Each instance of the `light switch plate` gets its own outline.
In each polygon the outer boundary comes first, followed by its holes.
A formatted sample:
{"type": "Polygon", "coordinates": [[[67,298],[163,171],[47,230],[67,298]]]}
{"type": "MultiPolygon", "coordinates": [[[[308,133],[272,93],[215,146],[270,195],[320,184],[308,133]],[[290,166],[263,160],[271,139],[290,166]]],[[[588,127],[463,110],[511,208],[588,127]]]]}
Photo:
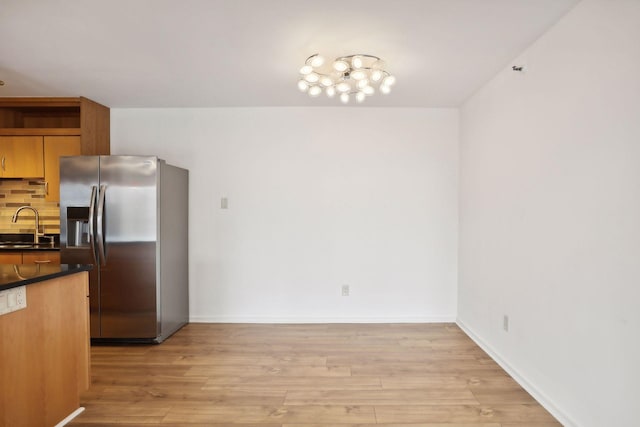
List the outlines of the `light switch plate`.
{"type": "Polygon", "coordinates": [[[342,296],[349,296],[350,294],[350,289],[349,285],[345,284],[343,284],[341,290],[342,288],[342,296]]]}

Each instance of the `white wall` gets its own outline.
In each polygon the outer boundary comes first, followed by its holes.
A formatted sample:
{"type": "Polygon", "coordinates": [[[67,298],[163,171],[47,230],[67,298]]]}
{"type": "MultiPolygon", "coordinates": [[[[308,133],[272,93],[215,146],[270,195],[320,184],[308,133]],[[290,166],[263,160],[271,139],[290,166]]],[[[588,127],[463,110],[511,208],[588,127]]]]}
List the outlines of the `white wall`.
{"type": "Polygon", "coordinates": [[[536,393],[567,425],[594,426],[639,426],[640,334],[640,0],[585,0],[462,107],[461,114],[461,157],[459,322],[536,393]],[[525,63],[529,67],[525,75],[510,71],[510,66],[525,63]],[[510,315],[510,332],[503,332],[503,314],[510,315]]]}
{"type": "Polygon", "coordinates": [[[112,154],[155,154],[190,171],[190,296],[191,318],[195,321],[454,321],[456,314],[457,261],[458,111],[453,109],[394,109],[339,107],[327,108],[132,109],[112,109],[112,154]],[[351,286],[351,297],[341,297],[341,285],[351,286]],[[220,197],[228,197],[229,210],[220,209],[220,197]]]}

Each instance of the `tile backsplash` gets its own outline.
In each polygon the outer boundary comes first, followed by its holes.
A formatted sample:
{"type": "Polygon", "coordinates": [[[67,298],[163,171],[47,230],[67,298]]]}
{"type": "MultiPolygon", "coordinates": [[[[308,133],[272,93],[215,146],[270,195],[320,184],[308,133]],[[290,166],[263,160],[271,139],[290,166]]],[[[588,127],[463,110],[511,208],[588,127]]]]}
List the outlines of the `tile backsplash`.
{"type": "Polygon", "coordinates": [[[59,221],[59,203],[45,201],[45,187],[43,181],[23,179],[0,179],[0,233],[32,233],[34,225],[34,213],[30,210],[25,210],[21,212],[16,224],[12,223],[11,219],[16,210],[21,206],[27,205],[36,208],[39,213],[40,231],[49,234],[57,234],[60,232],[59,221]]]}

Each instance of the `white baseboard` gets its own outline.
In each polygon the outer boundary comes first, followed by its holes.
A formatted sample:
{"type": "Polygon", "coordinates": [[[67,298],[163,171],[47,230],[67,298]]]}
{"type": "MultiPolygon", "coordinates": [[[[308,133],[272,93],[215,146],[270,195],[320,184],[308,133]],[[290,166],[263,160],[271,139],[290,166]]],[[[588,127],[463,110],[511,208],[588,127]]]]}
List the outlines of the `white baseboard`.
{"type": "Polygon", "coordinates": [[[462,321],[458,318],[456,322],[459,327],[480,347],[501,367],[522,387],[530,394],[565,427],[578,427],[578,424],[567,416],[566,413],[557,407],[548,396],[531,383],[526,377],[515,369],[491,346],[462,321]]]}
{"type": "Polygon", "coordinates": [[[456,316],[437,316],[403,317],[304,317],[270,317],[258,316],[254,317],[232,316],[190,316],[190,323],[250,323],[273,324],[306,324],[329,323],[333,324],[338,323],[456,323],[456,316]]]}
{"type": "Polygon", "coordinates": [[[81,413],[86,409],[84,407],[80,407],[69,415],[64,419],[58,423],[55,427],[62,427],[69,423],[70,422],[81,413]]]}

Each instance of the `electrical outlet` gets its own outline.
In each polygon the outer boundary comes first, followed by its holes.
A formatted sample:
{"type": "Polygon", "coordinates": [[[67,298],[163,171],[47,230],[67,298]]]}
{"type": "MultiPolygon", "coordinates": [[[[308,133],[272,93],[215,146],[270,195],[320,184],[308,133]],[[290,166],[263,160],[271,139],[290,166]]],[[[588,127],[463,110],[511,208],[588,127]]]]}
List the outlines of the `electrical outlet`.
{"type": "Polygon", "coordinates": [[[222,197],[221,200],[221,206],[220,204],[221,209],[228,209],[228,198],[226,197],[222,197]]]}
{"type": "Polygon", "coordinates": [[[342,285],[342,296],[349,296],[350,292],[350,290],[349,285],[342,285]]]}
{"type": "Polygon", "coordinates": [[[503,318],[503,328],[505,332],[508,332],[509,330],[509,317],[508,315],[504,315],[503,318]]]}
{"type": "Polygon", "coordinates": [[[23,309],[27,307],[26,292],[25,286],[21,286],[0,292],[0,315],[23,309]]]}

